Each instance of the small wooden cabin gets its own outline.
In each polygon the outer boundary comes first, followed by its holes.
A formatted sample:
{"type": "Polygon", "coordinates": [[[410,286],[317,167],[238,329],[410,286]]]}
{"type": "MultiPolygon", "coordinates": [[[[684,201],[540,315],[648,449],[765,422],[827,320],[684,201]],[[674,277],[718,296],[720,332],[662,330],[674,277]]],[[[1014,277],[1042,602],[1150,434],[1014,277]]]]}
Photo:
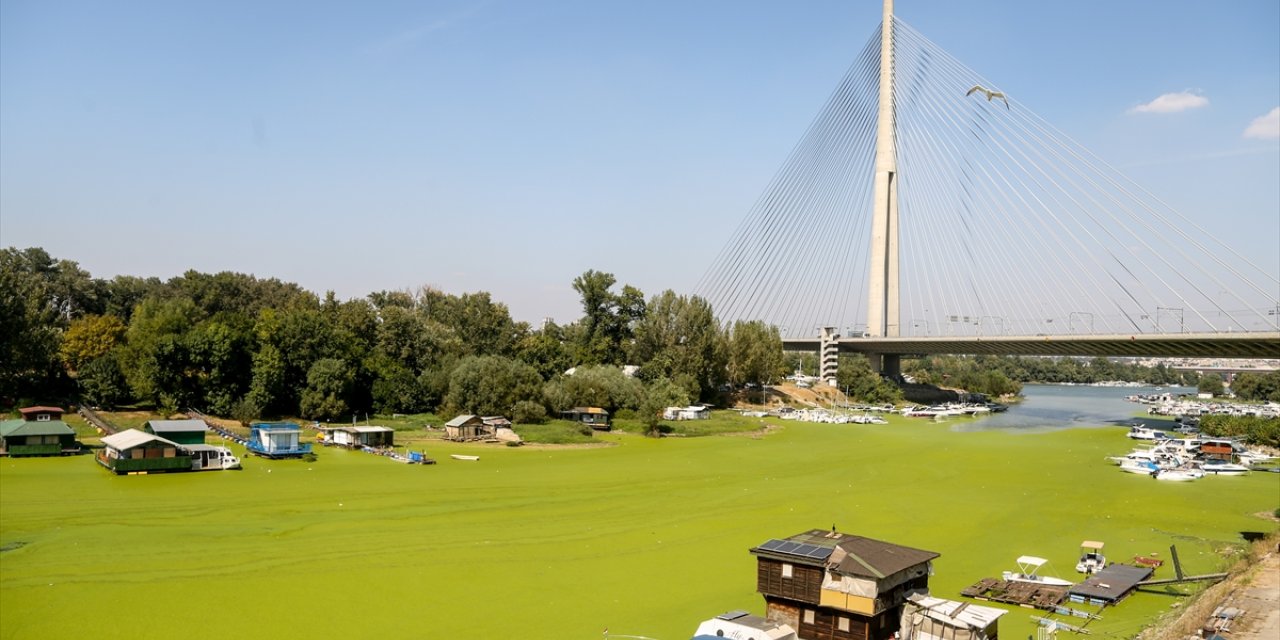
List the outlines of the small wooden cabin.
{"type": "Polygon", "coordinates": [[[184,420],[154,420],[144,423],[144,431],[167,439],[180,444],[204,444],[206,436],[209,430],[204,420],[190,419],[184,420]]]}
{"type": "Polygon", "coordinates": [[[23,418],[0,422],[0,454],[14,457],[60,455],[80,452],[80,445],[76,440],[74,430],[62,421],[63,409],[56,407],[35,406],[18,409],[23,418]]]}
{"type": "Polygon", "coordinates": [[[562,418],[588,425],[593,429],[607,431],[611,430],[611,422],[609,412],[599,407],[576,407],[570,410],[559,412],[562,418]]]}
{"type": "Polygon", "coordinates": [[[192,470],[192,461],[190,455],[177,443],[162,437],[135,429],[129,429],[100,439],[104,447],[94,456],[101,465],[117,474],[154,473],[192,470]]]}
{"type": "Polygon", "coordinates": [[[474,415],[466,414],[457,416],[445,424],[445,438],[449,440],[460,441],[486,439],[494,437],[494,428],[486,424],[484,418],[474,415]]]}
{"type": "Polygon", "coordinates": [[[800,638],[822,638],[834,640],[887,640],[897,632],[903,605],[909,592],[927,590],[932,560],[940,554],[849,534],[815,529],[783,539],[772,539],[750,550],[757,558],[757,589],[766,599],[766,619],[795,627],[800,638]]]}

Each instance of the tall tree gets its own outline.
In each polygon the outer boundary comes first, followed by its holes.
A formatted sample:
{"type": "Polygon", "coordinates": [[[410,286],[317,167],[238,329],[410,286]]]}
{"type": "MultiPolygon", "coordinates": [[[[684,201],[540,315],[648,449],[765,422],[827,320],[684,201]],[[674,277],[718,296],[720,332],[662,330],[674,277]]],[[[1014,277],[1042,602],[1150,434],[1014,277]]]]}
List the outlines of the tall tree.
{"type": "Polygon", "coordinates": [[[579,364],[624,364],[625,346],[630,342],[634,323],[645,315],[645,305],[643,293],[631,286],[625,286],[620,294],[613,294],[610,289],[617,282],[613,274],[589,270],[574,280],[573,287],[581,296],[584,313],[581,323],[582,328],[577,346],[579,364]]]}
{"type": "Polygon", "coordinates": [[[683,381],[689,396],[695,398],[710,398],[726,377],[727,349],[710,305],[706,300],[697,296],[685,297],[668,290],[652,298],[647,306],[646,315],[636,323],[632,350],[632,362],[640,364],[644,379],[666,378],[673,381],[683,381]]]}

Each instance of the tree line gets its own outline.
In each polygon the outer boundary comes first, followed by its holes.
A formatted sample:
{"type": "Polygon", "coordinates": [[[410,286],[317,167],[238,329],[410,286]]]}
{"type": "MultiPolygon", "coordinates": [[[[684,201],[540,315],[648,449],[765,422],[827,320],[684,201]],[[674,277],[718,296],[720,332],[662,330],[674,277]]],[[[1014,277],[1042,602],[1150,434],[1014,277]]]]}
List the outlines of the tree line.
{"type": "Polygon", "coordinates": [[[614,275],[589,269],[571,283],[582,300],[583,316],[570,324],[535,327],[512,319],[506,306],[483,292],[453,295],[425,287],[417,291],[381,291],[344,302],[330,292],[321,297],[294,284],[232,272],[209,274],[191,271],[167,280],[126,276],[98,280],[70,260],[56,259],[40,248],[7,248],[0,255],[0,402],[6,405],[66,398],[106,407],[141,404],[166,412],[190,407],[229,417],[296,416],[319,420],[340,420],[363,412],[412,413],[432,411],[512,416],[528,423],[578,405],[658,415],[662,407],[712,399],[723,385],[778,380],[787,368],[777,328],[758,322],[719,323],[706,299],[666,291],[648,298],[629,284],[617,289],[614,275]],[[620,365],[635,365],[634,376],[624,375],[620,365]]]}

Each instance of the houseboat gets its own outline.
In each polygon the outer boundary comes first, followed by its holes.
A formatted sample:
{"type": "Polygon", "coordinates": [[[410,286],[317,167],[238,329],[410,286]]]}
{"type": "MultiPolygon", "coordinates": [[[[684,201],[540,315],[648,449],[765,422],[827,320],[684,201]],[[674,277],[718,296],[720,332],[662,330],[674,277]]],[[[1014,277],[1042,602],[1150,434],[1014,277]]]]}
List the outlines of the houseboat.
{"type": "Polygon", "coordinates": [[[297,424],[286,423],[252,423],[250,430],[250,437],[246,445],[246,450],[250,453],[260,456],[274,459],[285,458],[298,458],[312,453],[311,445],[300,443],[301,429],[297,424]]]}
{"type": "Polygon", "coordinates": [[[80,445],[76,439],[74,430],[62,421],[63,409],[56,407],[35,406],[18,409],[23,418],[11,420],[0,421],[0,455],[13,457],[63,455],[79,453],[80,445]]]}

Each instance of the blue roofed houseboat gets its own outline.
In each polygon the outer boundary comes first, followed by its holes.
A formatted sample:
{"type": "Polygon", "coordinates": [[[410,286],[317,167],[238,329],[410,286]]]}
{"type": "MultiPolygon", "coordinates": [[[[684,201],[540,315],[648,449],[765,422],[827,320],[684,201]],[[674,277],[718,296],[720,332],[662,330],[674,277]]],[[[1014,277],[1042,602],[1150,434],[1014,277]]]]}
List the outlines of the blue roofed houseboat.
{"type": "Polygon", "coordinates": [[[311,445],[300,443],[301,429],[297,424],[286,423],[252,423],[250,431],[250,436],[245,446],[248,452],[256,455],[274,459],[300,457],[311,453],[311,445]]]}

